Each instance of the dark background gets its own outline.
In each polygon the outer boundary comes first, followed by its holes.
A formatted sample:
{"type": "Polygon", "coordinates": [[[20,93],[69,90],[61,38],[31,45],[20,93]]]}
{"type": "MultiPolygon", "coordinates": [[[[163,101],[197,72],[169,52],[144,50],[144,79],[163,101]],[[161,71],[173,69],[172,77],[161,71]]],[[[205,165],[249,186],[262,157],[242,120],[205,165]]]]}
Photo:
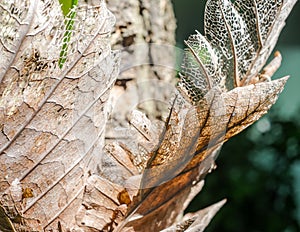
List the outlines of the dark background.
{"type": "MultiPolygon", "coordinates": [[[[250,232],[293,232],[300,231],[300,108],[300,28],[300,5],[298,1],[287,21],[287,25],[282,32],[276,49],[280,50],[284,59],[280,70],[275,74],[275,78],[290,75],[291,77],[278,101],[266,116],[240,134],[233,138],[224,145],[217,161],[218,168],[211,174],[207,176],[204,189],[189,206],[188,211],[195,211],[225,198],[229,200],[216,216],[206,231],[239,232],[243,231],[250,232]]],[[[177,20],[177,46],[183,47],[182,42],[196,29],[203,33],[203,17],[205,0],[173,0],[174,7],[177,20]]]]}

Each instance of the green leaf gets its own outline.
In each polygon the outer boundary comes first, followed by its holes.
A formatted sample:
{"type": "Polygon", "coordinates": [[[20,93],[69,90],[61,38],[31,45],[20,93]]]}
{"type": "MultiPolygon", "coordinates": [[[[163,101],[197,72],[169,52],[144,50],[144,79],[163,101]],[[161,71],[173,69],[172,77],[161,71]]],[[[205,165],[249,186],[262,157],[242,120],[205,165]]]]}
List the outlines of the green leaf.
{"type": "Polygon", "coordinates": [[[73,26],[74,24],[74,19],[76,15],[76,12],[72,9],[77,6],[78,2],[78,0],[66,0],[68,1],[63,0],[59,0],[62,5],[61,6],[63,13],[66,19],[65,20],[65,24],[66,26],[64,35],[63,42],[58,63],[59,67],[62,68],[64,63],[66,62],[67,56],[67,52],[69,43],[71,38],[73,26]]]}
{"type": "Polygon", "coordinates": [[[60,4],[61,4],[61,8],[63,12],[64,16],[68,16],[67,15],[74,5],[77,5],[78,0],[59,0],[60,4]]]}

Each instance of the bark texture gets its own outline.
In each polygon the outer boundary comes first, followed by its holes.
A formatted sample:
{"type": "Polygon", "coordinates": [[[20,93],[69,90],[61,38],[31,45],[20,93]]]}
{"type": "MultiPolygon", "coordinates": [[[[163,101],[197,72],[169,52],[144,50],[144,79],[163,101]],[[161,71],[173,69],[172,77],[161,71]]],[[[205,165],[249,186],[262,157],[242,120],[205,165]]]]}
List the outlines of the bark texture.
{"type": "Polygon", "coordinates": [[[152,119],[161,117],[166,115],[168,111],[168,105],[175,83],[175,72],[169,67],[163,67],[162,64],[171,64],[173,67],[175,63],[175,53],[173,46],[175,46],[175,35],[176,23],[171,2],[170,0],[156,0],[152,1],[142,0],[131,0],[127,1],[107,0],[108,8],[116,15],[116,25],[112,35],[112,48],[121,50],[121,72],[112,91],[112,99],[114,107],[112,114],[110,123],[107,128],[107,137],[111,139],[119,136],[114,133],[113,128],[126,125],[128,121],[127,117],[129,112],[134,109],[138,109],[146,113],[147,116],[152,119]],[[165,48],[165,51],[160,50],[165,48]]]}

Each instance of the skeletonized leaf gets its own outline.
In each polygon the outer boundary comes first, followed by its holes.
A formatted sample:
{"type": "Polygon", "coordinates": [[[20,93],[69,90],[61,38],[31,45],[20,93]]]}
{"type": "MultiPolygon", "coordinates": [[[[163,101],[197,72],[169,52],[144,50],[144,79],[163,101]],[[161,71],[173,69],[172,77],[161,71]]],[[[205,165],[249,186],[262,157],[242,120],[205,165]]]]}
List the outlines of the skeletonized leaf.
{"type": "Polygon", "coordinates": [[[234,83],[234,87],[226,84],[228,90],[229,89],[249,83],[259,72],[266,63],[267,59],[270,55],[277,41],[286,19],[297,0],[257,1],[236,1],[233,3],[229,0],[209,0],[206,5],[205,20],[205,35],[214,48],[221,50],[220,56],[220,67],[226,75],[226,83],[234,83]]]}
{"type": "MultiPolygon", "coordinates": [[[[253,77],[255,77],[265,64],[275,46],[282,29],[285,25],[285,21],[291,11],[297,0],[284,0],[268,1],[258,0],[254,1],[255,5],[255,14],[259,16],[256,17],[257,30],[256,32],[258,37],[259,47],[257,54],[253,63],[248,71],[245,81],[246,84],[250,82],[253,77]]],[[[241,0],[237,2],[242,2],[241,0]]]]}
{"type": "Polygon", "coordinates": [[[218,85],[221,79],[218,67],[218,58],[210,44],[198,31],[196,35],[191,35],[185,43],[188,47],[184,52],[184,57],[182,65],[182,72],[184,76],[181,77],[179,84],[179,86],[193,86],[193,88],[186,88],[187,93],[182,93],[191,97],[192,101],[196,102],[200,100],[212,87],[218,85]]]}
{"type": "Polygon", "coordinates": [[[192,168],[197,168],[198,163],[210,154],[210,149],[221,144],[251,125],[267,112],[276,101],[284,86],[288,78],[285,77],[280,79],[269,82],[264,82],[236,88],[228,92],[223,93],[221,96],[222,101],[217,102],[213,105],[201,104],[199,108],[199,114],[194,116],[200,116],[199,121],[205,122],[205,125],[200,129],[201,131],[200,136],[197,142],[197,148],[192,160],[184,170],[189,170],[192,168]],[[211,111],[219,111],[221,114],[215,117],[211,113],[211,111]],[[220,110],[219,106],[225,109],[220,110]],[[212,107],[216,105],[216,109],[212,107]]]}
{"type": "Polygon", "coordinates": [[[208,0],[206,8],[205,17],[205,38],[198,33],[190,37],[186,43],[188,47],[185,52],[179,89],[185,98],[177,97],[172,106],[169,118],[157,149],[152,151],[142,176],[139,194],[131,206],[126,220],[119,226],[118,231],[125,227],[139,231],[145,223],[150,227],[149,231],[161,230],[175,222],[176,218],[173,214],[181,212],[183,199],[188,195],[191,186],[204,178],[206,174],[212,170],[217,153],[224,142],[243,130],[264,115],[276,101],[288,78],[284,78],[272,81],[268,81],[280,65],[281,59],[280,53],[276,53],[274,60],[260,74],[259,71],[266,62],[265,49],[273,48],[286,18],[296,1],[281,1],[271,9],[276,13],[267,16],[269,8],[274,2],[269,1],[263,5],[254,1],[236,1],[222,0],[212,1],[208,0]],[[269,45],[265,43],[272,34],[276,37],[269,45]],[[170,212],[170,206],[178,210],[170,212]],[[258,69],[257,62],[261,63],[258,69]]]}
{"type": "Polygon", "coordinates": [[[169,222],[174,221],[176,217],[172,217],[174,210],[169,211],[171,205],[176,205],[176,209],[180,212],[180,206],[188,194],[193,183],[202,180],[214,167],[214,161],[217,157],[218,151],[224,142],[243,130],[264,115],[277,99],[277,95],[282,91],[287,78],[236,88],[231,91],[222,94],[218,91],[210,97],[205,101],[201,101],[199,107],[191,106],[191,115],[187,116],[185,120],[179,119],[175,120],[176,114],[170,116],[175,118],[171,123],[184,121],[184,124],[168,124],[164,139],[161,142],[158,150],[154,153],[145,170],[141,182],[139,197],[132,208],[129,219],[128,226],[132,227],[138,231],[145,222],[149,225],[149,231],[163,229],[169,222]],[[175,144],[171,146],[173,140],[178,134],[182,135],[175,144]],[[181,129],[177,133],[173,129],[181,129]]]}

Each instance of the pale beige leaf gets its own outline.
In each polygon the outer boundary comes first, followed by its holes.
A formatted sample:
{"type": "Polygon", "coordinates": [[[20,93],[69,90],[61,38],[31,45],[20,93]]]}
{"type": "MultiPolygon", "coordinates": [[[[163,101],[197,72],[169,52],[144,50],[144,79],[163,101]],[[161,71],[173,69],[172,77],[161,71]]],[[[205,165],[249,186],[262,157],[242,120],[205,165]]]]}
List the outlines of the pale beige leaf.
{"type": "Polygon", "coordinates": [[[111,88],[118,72],[119,54],[111,51],[108,36],[114,24],[114,16],[107,10],[104,0],[93,6],[80,1],[76,10],[76,15],[69,45],[65,64],[60,69],[58,62],[66,28],[58,0],[10,1],[1,1],[0,14],[5,20],[1,24],[1,41],[0,48],[3,59],[1,59],[0,112],[0,203],[8,218],[7,222],[12,222],[16,227],[28,225],[32,230],[41,231],[46,230],[71,229],[81,225],[77,223],[76,215],[82,200],[87,179],[93,173],[97,171],[97,165],[95,161],[104,144],[104,130],[107,117],[107,110],[105,106],[111,88]],[[20,220],[15,220],[11,212],[19,216],[20,220]]]}

